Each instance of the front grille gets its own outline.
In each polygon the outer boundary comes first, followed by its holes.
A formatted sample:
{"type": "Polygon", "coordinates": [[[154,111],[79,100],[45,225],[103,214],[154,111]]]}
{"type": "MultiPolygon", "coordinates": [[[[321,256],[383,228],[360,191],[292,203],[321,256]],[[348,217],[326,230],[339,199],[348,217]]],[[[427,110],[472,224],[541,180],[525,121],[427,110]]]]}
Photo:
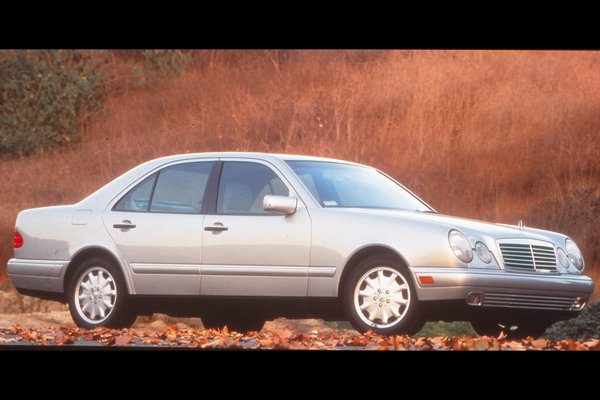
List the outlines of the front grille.
{"type": "Polygon", "coordinates": [[[546,272],[557,272],[557,267],[554,247],[536,244],[506,243],[499,243],[500,248],[504,262],[505,269],[521,271],[546,272]]]}
{"type": "Polygon", "coordinates": [[[580,298],[572,297],[543,296],[535,295],[511,294],[507,293],[484,293],[482,297],[482,305],[492,307],[521,308],[526,308],[567,311],[579,310],[583,304],[580,298]]]}

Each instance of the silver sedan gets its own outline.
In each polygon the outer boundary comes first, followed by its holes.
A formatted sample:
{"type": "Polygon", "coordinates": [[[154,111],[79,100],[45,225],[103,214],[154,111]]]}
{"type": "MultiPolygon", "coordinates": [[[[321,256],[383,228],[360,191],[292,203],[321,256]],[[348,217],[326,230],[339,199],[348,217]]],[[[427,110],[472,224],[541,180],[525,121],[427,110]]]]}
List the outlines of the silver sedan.
{"type": "Polygon", "coordinates": [[[18,216],[14,236],[14,258],[8,262],[8,272],[14,286],[23,294],[67,302],[74,321],[81,327],[128,327],[138,315],[162,312],[182,316],[201,316],[205,327],[227,326],[237,330],[260,330],[267,319],[282,316],[293,318],[317,317],[332,320],[349,320],[358,331],[373,330],[383,334],[416,333],[427,320],[470,320],[477,333],[495,335],[503,330],[511,336],[540,335],[550,323],[578,315],[593,291],[593,281],[583,274],[585,262],[575,242],[563,234],[518,226],[501,225],[441,215],[395,180],[375,168],[344,161],[302,156],[249,153],[202,153],[172,156],[149,161],[124,174],[76,204],[23,210],[18,216]]]}

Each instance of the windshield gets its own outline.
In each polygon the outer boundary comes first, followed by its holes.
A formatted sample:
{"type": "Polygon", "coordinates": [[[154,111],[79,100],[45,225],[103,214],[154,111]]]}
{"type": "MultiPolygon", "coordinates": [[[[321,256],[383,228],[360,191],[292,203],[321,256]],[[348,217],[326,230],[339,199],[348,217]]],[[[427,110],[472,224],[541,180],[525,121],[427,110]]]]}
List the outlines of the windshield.
{"type": "Polygon", "coordinates": [[[311,161],[287,161],[287,163],[299,177],[323,207],[365,208],[393,209],[428,212],[433,211],[413,195],[388,177],[376,170],[368,167],[333,162],[311,161]]]}

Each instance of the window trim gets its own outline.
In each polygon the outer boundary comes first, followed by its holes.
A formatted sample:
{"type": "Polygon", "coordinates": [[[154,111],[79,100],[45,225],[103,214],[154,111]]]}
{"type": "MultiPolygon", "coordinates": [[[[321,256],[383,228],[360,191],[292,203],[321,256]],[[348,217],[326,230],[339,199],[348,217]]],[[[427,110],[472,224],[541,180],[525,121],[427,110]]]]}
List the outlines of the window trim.
{"type": "Polygon", "coordinates": [[[206,215],[206,203],[210,190],[214,173],[217,165],[221,163],[218,159],[197,159],[193,160],[186,160],[165,165],[151,171],[130,185],[122,195],[117,196],[117,200],[113,200],[113,204],[110,208],[110,211],[115,212],[159,214],[192,215],[206,215]],[[151,207],[156,186],[161,172],[166,169],[178,165],[196,163],[201,163],[204,162],[208,162],[213,163],[205,189],[203,197],[201,211],[192,213],[169,211],[151,211],[151,207]],[[118,203],[146,179],[156,174],[154,181],[146,211],[136,210],[116,210],[115,208],[118,203]]]}

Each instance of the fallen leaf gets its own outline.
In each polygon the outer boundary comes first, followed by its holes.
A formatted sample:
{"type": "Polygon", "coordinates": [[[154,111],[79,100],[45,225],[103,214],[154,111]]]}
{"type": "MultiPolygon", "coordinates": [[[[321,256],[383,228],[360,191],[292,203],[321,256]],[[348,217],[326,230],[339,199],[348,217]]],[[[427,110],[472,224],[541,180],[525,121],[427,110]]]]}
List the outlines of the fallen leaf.
{"type": "Polygon", "coordinates": [[[584,342],[582,344],[591,350],[600,350],[600,340],[596,339],[595,339],[584,342]]]}
{"type": "Polygon", "coordinates": [[[535,340],[531,341],[531,345],[536,349],[545,349],[548,345],[548,340],[540,338],[540,339],[535,340]]]}
{"type": "Polygon", "coordinates": [[[485,340],[481,338],[475,343],[475,344],[473,347],[474,350],[488,350],[489,346],[489,343],[485,340]]]}
{"type": "Polygon", "coordinates": [[[490,350],[497,350],[495,351],[501,350],[501,345],[499,340],[495,339],[492,342],[492,344],[490,350]]]}
{"type": "Polygon", "coordinates": [[[367,344],[368,343],[366,338],[362,336],[358,336],[349,342],[350,345],[353,346],[366,346],[367,344]]]}
{"type": "Polygon", "coordinates": [[[295,336],[293,332],[292,331],[288,329],[285,329],[278,333],[278,334],[281,339],[288,340],[295,336]]]}
{"type": "Polygon", "coordinates": [[[526,350],[526,348],[521,342],[517,341],[510,341],[506,343],[508,347],[512,350],[526,350]]]}
{"type": "Polygon", "coordinates": [[[124,336],[119,336],[115,338],[115,345],[120,346],[125,346],[130,343],[131,343],[133,339],[132,337],[127,335],[122,335],[124,336]]]}
{"type": "Polygon", "coordinates": [[[273,346],[273,341],[270,339],[259,339],[258,341],[258,345],[259,343],[260,347],[263,347],[268,348],[273,346]]]}
{"type": "Polygon", "coordinates": [[[475,341],[471,338],[465,338],[462,344],[462,349],[467,350],[473,350],[475,346],[475,341]]]}
{"type": "Polygon", "coordinates": [[[59,346],[61,346],[67,344],[72,344],[74,343],[74,339],[70,336],[65,335],[63,334],[59,334],[61,335],[57,335],[54,339],[54,343],[59,346]]]}

